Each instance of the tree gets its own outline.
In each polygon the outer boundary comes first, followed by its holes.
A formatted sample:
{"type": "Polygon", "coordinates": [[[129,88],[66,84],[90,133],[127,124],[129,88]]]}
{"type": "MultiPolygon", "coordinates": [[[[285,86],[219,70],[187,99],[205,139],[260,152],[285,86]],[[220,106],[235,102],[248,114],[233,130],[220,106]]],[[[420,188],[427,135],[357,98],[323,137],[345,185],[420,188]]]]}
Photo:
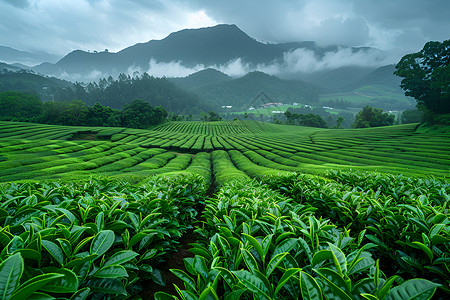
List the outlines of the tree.
{"type": "Polygon", "coordinates": [[[321,128],[328,128],[328,126],[325,120],[320,116],[319,115],[310,113],[305,115],[300,114],[299,117],[300,120],[299,125],[303,126],[307,126],[321,128]]]}
{"type": "Polygon", "coordinates": [[[352,126],[352,128],[363,128],[376,127],[394,125],[395,117],[386,113],[383,113],[383,110],[378,108],[374,108],[367,105],[358,113],[356,117],[355,122],[352,126]]]}
{"type": "Polygon", "coordinates": [[[339,116],[336,121],[336,126],[334,127],[338,129],[341,128],[342,124],[345,120],[342,116],[339,116]]]}
{"type": "Polygon", "coordinates": [[[121,114],[122,125],[126,127],[137,128],[147,128],[153,125],[161,123],[165,120],[168,114],[166,110],[160,106],[156,107],[152,107],[147,101],[141,100],[133,100],[130,104],[125,106],[121,114]]]}
{"type": "Polygon", "coordinates": [[[401,122],[402,124],[413,123],[418,123],[422,122],[423,116],[423,112],[422,112],[418,110],[405,110],[407,111],[403,111],[401,117],[401,122]]]}
{"type": "Polygon", "coordinates": [[[28,121],[33,120],[41,113],[42,109],[42,103],[38,97],[34,95],[18,92],[4,92],[0,94],[0,120],[5,120],[28,121]]]}
{"type": "Polygon", "coordinates": [[[430,42],[426,43],[422,50],[416,53],[408,54],[404,56],[396,66],[396,70],[394,74],[404,78],[401,82],[401,88],[405,90],[405,95],[416,98],[418,108],[424,110],[429,110],[437,114],[443,114],[450,113],[450,54],[450,39],[443,42],[430,42]]]}

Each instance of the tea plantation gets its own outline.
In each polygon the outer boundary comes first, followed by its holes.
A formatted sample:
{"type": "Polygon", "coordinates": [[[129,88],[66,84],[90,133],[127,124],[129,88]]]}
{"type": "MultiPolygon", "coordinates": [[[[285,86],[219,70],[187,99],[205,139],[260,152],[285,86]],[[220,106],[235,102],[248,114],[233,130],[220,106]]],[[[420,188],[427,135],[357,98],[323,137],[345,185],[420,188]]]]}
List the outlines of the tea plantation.
{"type": "Polygon", "coordinates": [[[418,131],[417,124],[354,130],[340,130],[266,124],[252,121],[166,123],[149,130],[94,127],[71,127],[0,121],[0,299],[178,299],[448,299],[450,295],[450,218],[448,213],[450,186],[447,180],[450,173],[450,134],[418,131]],[[196,238],[188,246],[191,254],[168,272],[166,267],[180,250],[187,236],[196,238]]]}

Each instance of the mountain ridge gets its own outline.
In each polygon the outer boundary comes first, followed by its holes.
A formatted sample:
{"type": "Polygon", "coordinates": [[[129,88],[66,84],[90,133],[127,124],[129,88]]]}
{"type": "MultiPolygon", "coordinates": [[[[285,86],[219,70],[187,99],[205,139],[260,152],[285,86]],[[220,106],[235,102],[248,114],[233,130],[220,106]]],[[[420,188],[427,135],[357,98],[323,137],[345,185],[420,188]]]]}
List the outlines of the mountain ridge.
{"type": "Polygon", "coordinates": [[[326,53],[346,49],[351,49],[350,53],[364,52],[375,50],[372,48],[339,46],[337,45],[322,47],[313,41],[280,43],[262,43],[252,38],[234,24],[220,24],[215,26],[195,29],[185,29],[172,33],[160,40],[152,40],[127,47],[117,52],[89,52],[77,50],[71,52],[54,64],[41,64],[32,69],[37,72],[49,75],[68,74],[81,74],[98,73],[101,77],[117,76],[121,73],[130,73],[130,70],[150,71],[150,62],[161,63],[176,63],[185,68],[202,68],[225,66],[237,60],[244,66],[252,70],[257,70],[259,66],[269,66],[275,64],[282,66],[285,58],[285,54],[300,48],[310,51],[318,59],[323,58],[326,53]]]}

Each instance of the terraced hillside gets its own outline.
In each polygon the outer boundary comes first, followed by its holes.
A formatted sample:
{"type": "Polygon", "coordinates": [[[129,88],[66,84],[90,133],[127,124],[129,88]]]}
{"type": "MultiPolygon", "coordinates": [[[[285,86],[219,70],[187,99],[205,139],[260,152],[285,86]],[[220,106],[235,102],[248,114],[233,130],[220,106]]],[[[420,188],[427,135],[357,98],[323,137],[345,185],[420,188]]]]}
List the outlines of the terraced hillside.
{"type": "Polygon", "coordinates": [[[253,121],[230,121],[226,122],[180,122],[168,123],[149,130],[114,128],[74,127],[8,122],[0,122],[0,182],[36,179],[73,179],[105,174],[111,177],[134,182],[141,182],[156,174],[176,174],[183,172],[198,174],[204,177],[207,182],[221,185],[233,178],[261,178],[265,175],[284,174],[298,171],[310,173],[321,173],[329,169],[369,170],[410,175],[447,177],[450,173],[450,135],[416,132],[417,124],[413,124],[379,128],[351,130],[336,130],[266,124],[253,121]]]}

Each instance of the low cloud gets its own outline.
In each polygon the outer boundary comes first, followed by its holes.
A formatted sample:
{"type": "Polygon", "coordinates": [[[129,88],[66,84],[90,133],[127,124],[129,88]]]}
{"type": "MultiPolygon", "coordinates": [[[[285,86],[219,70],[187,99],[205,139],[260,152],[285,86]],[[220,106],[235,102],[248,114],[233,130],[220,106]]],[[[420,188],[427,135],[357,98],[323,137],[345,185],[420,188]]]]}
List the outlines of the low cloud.
{"type": "Polygon", "coordinates": [[[150,75],[157,77],[184,77],[196,72],[203,70],[206,66],[199,64],[192,68],[187,67],[183,66],[181,62],[168,62],[170,63],[162,62],[158,62],[152,58],[149,63],[149,68],[146,72],[150,75]]]}
{"type": "Polygon", "coordinates": [[[289,74],[302,73],[310,73],[327,70],[335,69],[346,66],[377,67],[395,62],[383,52],[379,50],[373,49],[362,50],[354,52],[351,48],[340,48],[334,52],[326,52],[321,58],[312,51],[307,49],[300,48],[285,53],[281,62],[274,62],[270,64],[262,64],[254,65],[247,63],[241,58],[234,59],[223,65],[207,65],[199,64],[191,68],[183,66],[181,62],[158,62],[153,59],[149,61],[149,70],[144,70],[133,68],[128,69],[128,74],[132,75],[133,72],[137,71],[141,73],[146,72],[151,75],[157,77],[184,77],[207,68],[212,68],[220,71],[232,77],[240,77],[252,71],[260,71],[272,75],[281,76],[289,74]]]}
{"type": "Polygon", "coordinates": [[[283,70],[289,73],[295,73],[299,72],[304,73],[309,73],[318,71],[334,69],[347,66],[376,67],[391,63],[390,58],[386,56],[383,52],[375,49],[362,50],[355,52],[350,48],[340,48],[335,52],[326,52],[323,57],[320,58],[316,56],[314,52],[310,50],[300,48],[290,52],[286,52],[284,55],[283,70]]]}
{"type": "MultiPolygon", "coordinates": [[[[241,77],[250,72],[259,71],[268,74],[282,77],[288,75],[291,77],[296,74],[305,74],[334,69],[347,66],[373,67],[377,67],[397,62],[393,58],[388,56],[382,51],[374,49],[366,49],[358,51],[354,51],[350,48],[340,48],[336,51],[325,52],[322,56],[318,56],[314,51],[302,48],[299,48],[292,51],[285,52],[282,59],[268,64],[260,64],[256,65],[245,62],[242,58],[236,58],[223,65],[210,65],[198,64],[193,67],[185,67],[181,61],[163,62],[159,62],[154,59],[150,60],[147,68],[138,67],[134,65],[129,67],[125,73],[133,77],[144,73],[145,72],[154,77],[184,77],[208,68],[212,68],[220,71],[232,77],[241,77]]],[[[78,81],[89,82],[94,81],[111,76],[116,78],[120,72],[106,73],[96,70],[85,74],[65,73],[52,75],[73,82],[78,81]]]]}

